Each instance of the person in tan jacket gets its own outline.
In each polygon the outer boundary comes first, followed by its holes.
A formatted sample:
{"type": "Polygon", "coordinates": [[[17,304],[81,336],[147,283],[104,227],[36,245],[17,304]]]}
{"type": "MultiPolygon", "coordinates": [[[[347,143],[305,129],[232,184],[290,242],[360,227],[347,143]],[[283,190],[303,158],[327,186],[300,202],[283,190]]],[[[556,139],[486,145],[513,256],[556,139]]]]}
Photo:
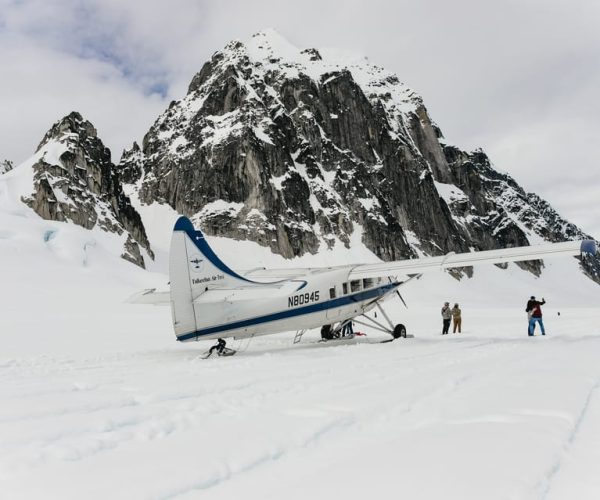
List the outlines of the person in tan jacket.
{"type": "Polygon", "coordinates": [[[453,333],[456,333],[458,327],[458,332],[461,333],[462,318],[461,317],[461,310],[458,303],[455,303],[453,309],[452,307],[453,329],[453,333]]]}

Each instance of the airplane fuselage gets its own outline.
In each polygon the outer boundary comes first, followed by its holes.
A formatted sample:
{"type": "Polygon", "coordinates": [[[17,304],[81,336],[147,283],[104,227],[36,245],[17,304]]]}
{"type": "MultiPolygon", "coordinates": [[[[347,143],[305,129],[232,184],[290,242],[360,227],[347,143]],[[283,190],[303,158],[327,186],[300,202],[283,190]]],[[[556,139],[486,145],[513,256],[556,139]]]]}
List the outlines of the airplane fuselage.
{"type": "MultiPolygon", "coordinates": [[[[175,337],[180,341],[235,337],[243,338],[289,331],[303,331],[327,325],[337,325],[334,331],[322,330],[323,337],[332,338],[343,322],[367,313],[401,285],[426,272],[463,267],[478,264],[494,264],[560,256],[597,255],[597,243],[592,240],[552,243],[531,247],[525,246],[437,256],[428,256],[398,261],[348,265],[331,268],[293,268],[275,269],[257,268],[244,272],[235,272],[217,256],[201,231],[195,229],[191,221],[185,217],[179,217],[173,229],[169,259],[170,292],[153,294],[154,290],[146,290],[139,297],[139,303],[170,303],[175,337]]],[[[404,324],[394,324],[382,308],[384,322],[365,315],[359,322],[366,320],[369,326],[398,338],[407,336],[404,324]]]]}
{"type": "Polygon", "coordinates": [[[399,282],[391,279],[379,278],[355,280],[348,280],[348,276],[353,266],[321,270],[301,277],[259,287],[240,287],[231,289],[207,288],[194,299],[194,304],[196,329],[178,336],[178,341],[190,341],[230,337],[241,338],[282,332],[317,328],[323,325],[341,322],[362,314],[374,307],[376,302],[399,287],[399,282]]]}

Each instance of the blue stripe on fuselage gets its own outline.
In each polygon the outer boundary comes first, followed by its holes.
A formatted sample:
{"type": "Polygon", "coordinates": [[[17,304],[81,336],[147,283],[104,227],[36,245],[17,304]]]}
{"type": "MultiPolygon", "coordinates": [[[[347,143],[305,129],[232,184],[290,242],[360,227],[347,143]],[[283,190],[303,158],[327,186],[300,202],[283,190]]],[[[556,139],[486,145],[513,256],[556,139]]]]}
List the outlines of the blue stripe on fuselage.
{"type": "Polygon", "coordinates": [[[346,305],[357,302],[361,302],[373,298],[384,295],[389,291],[397,287],[399,283],[392,283],[374,289],[361,292],[353,295],[342,297],[324,302],[279,312],[226,324],[195,331],[177,337],[177,340],[182,341],[188,340],[194,338],[256,325],[285,319],[306,314],[322,311],[346,305]]]}

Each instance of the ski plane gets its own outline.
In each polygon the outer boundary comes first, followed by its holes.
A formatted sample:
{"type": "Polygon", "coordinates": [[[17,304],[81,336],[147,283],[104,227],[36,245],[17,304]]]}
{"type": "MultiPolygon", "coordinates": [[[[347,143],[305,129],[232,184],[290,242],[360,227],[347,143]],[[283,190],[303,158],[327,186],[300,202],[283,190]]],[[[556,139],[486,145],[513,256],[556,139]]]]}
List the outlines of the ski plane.
{"type": "MultiPolygon", "coordinates": [[[[337,338],[343,326],[351,320],[390,334],[393,339],[406,336],[406,327],[401,324],[394,325],[380,304],[410,280],[426,272],[484,264],[494,264],[582,254],[596,254],[598,250],[595,240],[574,241],[456,254],[397,261],[321,268],[271,269],[260,268],[238,273],[229,267],[212,251],[202,231],[196,230],[188,218],[180,217],[175,224],[171,241],[169,263],[170,292],[158,292],[154,289],[142,291],[128,301],[135,303],[170,304],[176,340],[184,342],[211,339],[235,338],[239,339],[296,330],[296,343],[307,330],[320,327],[323,339],[337,338]],[[366,313],[376,308],[381,312],[382,321],[367,317],[366,313]]],[[[224,346],[222,339],[218,345],[224,346]]]]}

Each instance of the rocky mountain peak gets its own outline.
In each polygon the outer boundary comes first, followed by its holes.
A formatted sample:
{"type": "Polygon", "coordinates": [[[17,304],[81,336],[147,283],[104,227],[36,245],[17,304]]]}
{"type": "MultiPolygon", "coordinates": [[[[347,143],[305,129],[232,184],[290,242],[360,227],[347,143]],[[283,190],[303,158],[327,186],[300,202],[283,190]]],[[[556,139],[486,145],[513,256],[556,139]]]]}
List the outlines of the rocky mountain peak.
{"type": "Polygon", "coordinates": [[[37,152],[47,144],[50,140],[56,140],[65,142],[70,139],[82,142],[93,142],[94,139],[97,139],[97,132],[93,125],[88,121],[83,119],[80,113],[73,111],[67,115],[52,125],[52,126],[44,136],[35,152],[37,152]]]}
{"type": "MultiPolygon", "coordinates": [[[[171,103],[146,134],[140,151],[131,149],[119,165],[130,184],[136,183],[141,203],[164,203],[190,217],[209,234],[253,240],[288,258],[339,244],[348,245],[357,232],[365,245],[384,260],[522,245],[537,239],[569,239],[583,233],[567,229],[568,222],[550,215],[533,196],[527,195],[512,179],[495,171],[484,152],[467,153],[446,142],[440,129],[431,119],[421,97],[401,82],[398,76],[365,60],[336,51],[296,48],[272,30],[265,30],[244,41],[232,41],[214,55],[192,79],[186,97],[171,103]]],[[[520,265],[538,274],[541,270],[540,263],[520,265]]]]}
{"type": "Polygon", "coordinates": [[[123,238],[123,258],[144,267],[144,260],[141,249],[145,250],[148,257],[154,258],[140,217],[132,206],[129,199],[124,193],[115,167],[111,161],[111,154],[98,137],[96,129],[77,112],[72,112],[54,124],[41,141],[33,160],[33,191],[22,198],[38,215],[46,219],[75,223],[88,229],[98,227],[105,231],[117,234],[123,238]]]}
{"type": "Polygon", "coordinates": [[[118,168],[121,180],[124,184],[132,184],[136,182],[136,180],[140,178],[142,174],[143,157],[143,153],[137,142],[134,142],[131,148],[124,150],[122,153],[118,168]]]}
{"type": "Polygon", "coordinates": [[[353,220],[365,224],[368,239],[382,233],[381,228],[394,227],[390,238],[378,245],[378,254],[388,258],[415,255],[402,232],[395,233],[398,220],[388,210],[387,191],[392,187],[381,183],[386,169],[402,161],[413,185],[421,182],[420,174],[431,173],[424,181],[433,194],[433,179],[448,180],[449,169],[435,131],[419,96],[400,82],[397,76],[365,62],[364,58],[344,58],[312,49],[300,50],[272,31],[256,33],[248,42],[233,41],[210,59],[191,82],[188,94],[180,101],[173,102],[159,118],[144,139],[141,196],[142,202],[150,203],[154,200],[171,204],[178,211],[198,218],[201,225],[210,233],[255,239],[288,257],[318,250],[320,245],[332,246],[337,240],[347,245],[354,228],[353,220]],[[432,161],[422,158],[420,146],[432,161]]]}

